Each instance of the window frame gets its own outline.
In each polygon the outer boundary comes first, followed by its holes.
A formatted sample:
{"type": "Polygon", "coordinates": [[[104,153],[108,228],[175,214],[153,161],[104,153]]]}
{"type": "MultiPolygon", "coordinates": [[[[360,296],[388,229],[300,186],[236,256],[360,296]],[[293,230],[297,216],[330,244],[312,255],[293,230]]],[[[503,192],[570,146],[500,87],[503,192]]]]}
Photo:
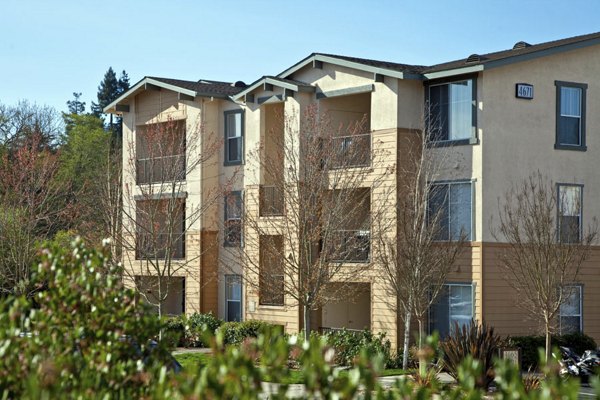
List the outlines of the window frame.
{"type": "MultiPolygon", "coordinates": [[[[474,320],[476,313],[476,282],[447,282],[443,284],[443,290],[445,291],[438,294],[438,298],[437,301],[442,293],[444,293],[448,298],[447,302],[448,304],[447,314],[448,318],[448,334],[452,334],[451,333],[453,326],[450,316],[451,316],[450,288],[453,286],[462,287],[471,287],[471,319],[474,320]]],[[[428,314],[428,330],[430,334],[434,332],[434,330],[432,326],[433,322],[431,314],[435,303],[429,307],[428,314]]]]}
{"type": "MultiPolygon", "coordinates": [[[[562,310],[564,303],[560,305],[558,319],[559,317],[559,330],[560,334],[566,334],[563,333],[562,320],[563,317],[579,317],[579,325],[577,333],[583,333],[583,300],[584,288],[582,284],[573,284],[571,285],[565,285],[566,287],[571,288],[576,288],[579,295],[579,314],[573,314],[563,315],[562,310]]],[[[573,333],[572,331],[568,333],[573,333]]]]}
{"type": "Polygon", "coordinates": [[[240,318],[238,322],[244,321],[243,314],[243,310],[242,306],[243,302],[243,282],[241,274],[226,274],[225,277],[225,319],[229,322],[233,321],[229,319],[229,302],[239,302],[240,310],[240,318]],[[240,286],[240,299],[238,300],[230,299],[229,294],[229,287],[230,281],[237,281],[240,286]]]}
{"type": "Polygon", "coordinates": [[[586,151],[587,150],[586,141],[586,94],[588,85],[584,83],[569,82],[556,80],[555,82],[556,90],[556,111],[555,116],[556,133],[554,149],[565,150],[586,151]],[[580,103],[581,110],[579,130],[579,144],[572,144],[560,143],[560,123],[562,99],[561,90],[564,87],[581,89],[581,105],[580,103]]]}
{"type": "Polygon", "coordinates": [[[443,147],[459,145],[474,145],[479,144],[477,122],[478,107],[477,92],[477,86],[478,74],[469,74],[442,79],[438,79],[426,82],[425,83],[425,103],[427,119],[427,129],[430,136],[426,144],[430,147],[443,147]],[[468,138],[456,139],[434,140],[431,137],[431,116],[432,116],[430,100],[431,96],[430,93],[431,87],[446,85],[469,80],[472,82],[472,91],[471,100],[472,106],[471,125],[471,133],[468,138]]]}
{"type": "Polygon", "coordinates": [[[244,140],[245,134],[244,130],[245,122],[245,115],[244,110],[229,110],[224,112],[224,166],[240,165],[244,163],[244,140]],[[230,115],[234,115],[236,114],[240,114],[240,135],[233,138],[229,138],[228,134],[229,125],[228,120],[230,115]],[[229,160],[230,140],[232,139],[239,139],[241,142],[239,160],[229,160]]]}
{"type": "Polygon", "coordinates": [[[583,184],[563,183],[557,183],[557,193],[557,229],[557,242],[565,244],[576,243],[580,243],[583,236],[583,192],[584,186],[583,184]],[[561,187],[574,187],[579,189],[579,196],[578,233],[578,237],[577,241],[573,242],[562,242],[561,237],[561,217],[563,217],[562,212],[562,206],[561,187]]]}
{"type": "MultiPolygon", "coordinates": [[[[450,219],[451,221],[449,204],[450,198],[450,186],[454,185],[469,184],[470,186],[470,192],[469,233],[466,238],[466,241],[471,242],[475,240],[475,191],[475,180],[471,179],[472,180],[445,180],[429,182],[428,184],[430,187],[435,186],[448,186],[448,195],[446,198],[446,204],[448,208],[448,239],[436,239],[435,242],[447,242],[452,241],[450,238],[450,233],[452,230],[450,226],[450,219]]],[[[428,202],[427,206],[428,220],[429,218],[429,214],[430,194],[428,194],[427,201],[428,202]]]]}
{"type": "Polygon", "coordinates": [[[242,218],[244,210],[243,195],[243,191],[239,190],[231,191],[224,196],[224,218],[223,243],[224,247],[242,247],[242,240],[243,236],[242,225],[242,218]],[[229,199],[233,196],[239,197],[239,203],[240,207],[239,211],[240,217],[229,217],[228,207],[230,203],[229,199]],[[231,221],[238,221],[239,227],[239,240],[236,242],[228,240],[229,234],[229,227],[231,221]]]}

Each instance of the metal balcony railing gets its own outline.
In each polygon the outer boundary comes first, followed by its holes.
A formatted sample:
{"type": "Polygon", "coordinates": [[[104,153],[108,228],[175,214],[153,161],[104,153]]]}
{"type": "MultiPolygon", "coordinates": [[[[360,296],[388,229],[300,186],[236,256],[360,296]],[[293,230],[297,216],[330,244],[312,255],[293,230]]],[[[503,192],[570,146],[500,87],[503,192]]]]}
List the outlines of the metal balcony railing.
{"type": "Polygon", "coordinates": [[[283,194],[279,188],[275,186],[260,186],[259,193],[259,206],[260,216],[279,216],[283,215],[284,207],[283,194]]]}
{"type": "Polygon", "coordinates": [[[343,328],[331,327],[319,327],[319,333],[324,334],[333,334],[337,332],[341,332],[345,331],[349,333],[357,335],[363,332],[362,330],[356,329],[343,328]]]}
{"type": "Polygon", "coordinates": [[[332,261],[345,262],[368,262],[370,259],[370,230],[338,230],[333,233],[330,244],[331,248],[330,257],[332,261]]]}
{"type": "Polygon", "coordinates": [[[156,258],[161,259],[165,259],[167,255],[170,255],[172,259],[181,259],[185,258],[185,234],[179,233],[173,233],[173,239],[169,240],[169,234],[136,233],[136,259],[152,259],[156,258]]]}
{"type": "Polygon", "coordinates": [[[179,181],[185,180],[186,176],[186,169],[185,154],[177,155],[149,158],[145,158],[136,160],[136,180],[137,184],[146,184],[166,182],[179,181]]]}
{"type": "MultiPolygon", "coordinates": [[[[283,306],[285,299],[285,276],[282,274],[275,274],[261,273],[259,276],[259,305],[283,306]]],[[[261,268],[265,268],[262,265],[261,268]]]]}
{"type": "Polygon", "coordinates": [[[340,136],[331,138],[331,145],[334,152],[331,167],[339,169],[339,168],[362,167],[371,165],[371,136],[370,132],[365,134],[347,136],[340,136]]]}

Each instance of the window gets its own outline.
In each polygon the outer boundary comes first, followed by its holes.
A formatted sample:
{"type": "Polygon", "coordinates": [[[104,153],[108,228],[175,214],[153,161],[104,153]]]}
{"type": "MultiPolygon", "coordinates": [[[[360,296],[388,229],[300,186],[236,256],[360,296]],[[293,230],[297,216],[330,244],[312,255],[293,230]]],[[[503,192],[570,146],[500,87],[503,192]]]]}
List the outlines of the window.
{"type": "Polygon", "coordinates": [[[459,81],[429,85],[427,89],[427,97],[429,105],[428,120],[430,140],[433,142],[451,142],[459,144],[463,143],[465,144],[474,142],[476,139],[476,83],[475,79],[467,79],[459,81]]]}
{"type": "Polygon", "coordinates": [[[242,223],[241,225],[242,209],[242,193],[239,191],[234,191],[225,196],[225,205],[224,216],[225,220],[224,239],[224,245],[232,247],[241,245],[242,223]]]}
{"type": "Polygon", "coordinates": [[[225,165],[232,165],[241,164],[243,159],[243,110],[235,110],[233,111],[227,111],[224,113],[225,119],[225,165]]]}
{"type": "Polygon", "coordinates": [[[582,223],[581,219],[582,215],[582,186],[574,185],[567,185],[559,184],[558,187],[558,238],[561,243],[576,243],[580,241],[582,223]]]}
{"type": "Polygon", "coordinates": [[[571,83],[569,82],[555,81],[557,94],[556,103],[556,139],[555,148],[559,149],[586,150],[585,135],[586,97],[587,84],[571,83]]]}
{"type": "Polygon", "coordinates": [[[240,275],[225,275],[226,295],[226,321],[242,321],[241,310],[242,288],[241,277],[240,275]]]}
{"type": "Polygon", "coordinates": [[[472,190],[470,182],[453,182],[447,183],[433,184],[430,189],[428,207],[429,221],[436,225],[436,234],[437,240],[443,241],[452,240],[456,240],[463,236],[468,240],[472,240],[472,190]]]}
{"type": "Polygon", "coordinates": [[[566,300],[560,307],[559,318],[560,316],[560,333],[563,334],[582,332],[582,287],[577,285],[575,286],[568,286],[563,289],[566,300]]]}
{"type": "Polygon", "coordinates": [[[168,256],[174,259],[185,259],[185,200],[180,198],[174,199],[164,199],[156,200],[146,199],[136,201],[136,259],[156,258],[163,259],[168,256]]]}
{"type": "Polygon", "coordinates": [[[442,289],[430,310],[430,332],[438,331],[442,339],[450,334],[457,324],[461,327],[469,324],[473,318],[473,285],[469,284],[446,284],[442,289]]]}
{"type": "Polygon", "coordinates": [[[274,236],[262,235],[259,239],[259,247],[260,245],[259,256],[260,269],[259,278],[259,304],[263,305],[284,306],[284,298],[285,282],[283,260],[282,261],[284,247],[283,236],[274,236]]]}

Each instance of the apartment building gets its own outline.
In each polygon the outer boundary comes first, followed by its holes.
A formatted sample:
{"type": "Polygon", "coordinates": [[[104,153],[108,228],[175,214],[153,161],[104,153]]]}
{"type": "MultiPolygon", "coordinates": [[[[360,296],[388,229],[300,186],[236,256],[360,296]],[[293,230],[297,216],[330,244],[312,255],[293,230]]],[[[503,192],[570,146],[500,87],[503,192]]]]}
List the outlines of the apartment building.
{"type": "MultiPolygon", "coordinates": [[[[122,115],[124,133],[123,186],[132,199],[127,215],[133,215],[149,201],[159,202],[176,197],[181,216],[180,230],[178,251],[168,253],[174,265],[184,265],[171,276],[172,285],[165,303],[165,313],[213,312],[226,320],[259,319],[282,325],[291,333],[302,329],[302,310],[291,296],[261,292],[244,267],[231,248],[263,240],[241,223],[244,214],[252,213],[258,218],[290,218],[273,188],[278,177],[267,173],[253,154],[268,157],[275,141],[271,135],[282,137],[284,129],[302,129],[301,114],[311,106],[344,124],[366,118],[366,128],[352,137],[340,137],[331,143],[338,147],[361,142],[370,154],[345,168],[392,169],[406,159],[404,143],[424,128],[423,114],[440,121],[440,129],[428,150],[449,161],[433,182],[447,195],[433,205],[445,209],[447,234],[439,240],[449,240],[455,232],[466,232],[469,241],[435,306],[430,310],[429,327],[446,335],[453,323],[474,319],[492,324],[500,334],[530,334],[538,328],[516,304],[517,299],[500,265],[499,253],[507,246],[492,234],[498,223],[498,200],[516,183],[538,170],[554,182],[561,198],[578,199],[576,207],[559,203],[557,221],[565,221],[578,232],[600,214],[600,176],[597,172],[600,118],[595,112],[600,106],[600,34],[592,34],[539,44],[517,43],[510,49],[488,54],[473,54],[459,60],[432,66],[411,65],[326,54],[314,53],[277,75],[262,77],[251,84],[180,80],[145,77],[104,110],[122,115]],[[175,121],[187,143],[198,142],[193,151],[206,155],[196,168],[166,180],[179,182],[177,191],[160,189],[144,197],[144,187],[158,184],[146,176],[148,156],[140,148],[145,130],[175,121]],[[201,207],[203,215],[189,222],[185,218],[201,207]],[[226,186],[226,195],[218,201],[212,196],[226,186]],[[283,123],[276,116],[296,116],[283,123]]],[[[395,345],[402,327],[384,279],[380,277],[373,246],[364,246],[374,228],[373,220],[365,217],[359,226],[347,226],[355,244],[362,246],[347,263],[349,268],[360,263],[366,272],[357,275],[351,298],[334,300],[312,311],[311,328],[365,328],[385,333],[395,345]]],[[[567,304],[562,307],[558,321],[561,331],[582,331],[600,341],[600,249],[596,243],[567,304]]],[[[147,257],[133,248],[126,252],[125,265],[130,271],[128,281],[151,293],[152,270],[144,267],[147,257]]],[[[362,189],[368,199],[363,216],[371,214],[382,199],[381,191],[394,194],[385,201],[396,201],[398,179],[392,175],[373,187],[373,179],[365,179],[362,189]]],[[[397,219],[394,206],[377,218],[397,219]]],[[[132,220],[130,232],[133,236],[144,222],[132,220]]],[[[174,161],[163,161],[152,168],[160,169],[174,161]]],[[[280,272],[277,279],[290,279],[280,272]]],[[[287,239],[280,246],[289,246],[287,239]]]]}

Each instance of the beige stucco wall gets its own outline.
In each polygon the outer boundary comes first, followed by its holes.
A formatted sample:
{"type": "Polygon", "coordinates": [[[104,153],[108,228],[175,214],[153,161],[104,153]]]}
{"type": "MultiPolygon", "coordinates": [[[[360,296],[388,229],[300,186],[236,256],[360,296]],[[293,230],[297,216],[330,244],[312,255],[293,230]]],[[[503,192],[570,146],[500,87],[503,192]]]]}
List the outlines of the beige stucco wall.
{"type": "MultiPolygon", "coordinates": [[[[583,184],[583,217],[584,225],[590,222],[593,216],[600,217],[600,177],[597,172],[600,137],[596,134],[600,126],[600,113],[594,112],[600,108],[600,81],[600,46],[594,46],[485,71],[481,80],[481,100],[483,107],[479,124],[481,131],[481,145],[483,153],[482,175],[484,180],[482,197],[483,203],[483,221],[488,222],[493,216],[497,223],[497,200],[503,196],[512,183],[518,182],[537,170],[555,182],[583,184]],[[554,149],[556,130],[556,91],[555,80],[575,82],[588,84],[587,95],[586,135],[587,152],[554,149]],[[534,100],[529,100],[515,98],[515,83],[528,83],[534,85],[534,100]]],[[[495,241],[489,230],[494,225],[488,224],[483,233],[483,241],[495,241]]]]}
{"type": "MultiPolygon", "coordinates": [[[[232,102],[209,98],[197,98],[193,101],[179,101],[177,93],[164,89],[139,92],[130,103],[130,112],[124,114],[124,182],[124,193],[129,199],[124,202],[130,215],[135,215],[135,202],[130,197],[141,193],[135,184],[135,172],[130,161],[131,157],[135,158],[135,140],[136,126],[166,121],[170,119],[185,119],[188,151],[188,166],[195,160],[201,160],[201,164],[187,173],[186,180],[176,189],[187,193],[186,204],[186,230],[186,265],[181,268],[181,263],[176,261],[174,265],[181,269],[174,275],[186,277],[186,313],[217,311],[217,297],[222,291],[218,290],[219,283],[218,258],[221,242],[217,240],[217,234],[222,218],[222,202],[220,190],[223,182],[232,180],[239,168],[223,168],[223,150],[221,145],[223,138],[223,110],[241,108],[232,102]],[[201,218],[188,218],[201,209],[201,218]]],[[[141,275],[143,271],[132,250],[124,256],[125,266],[132,273],[141,275]]],[[[239,182],[238,187],[243,187],[243,183],[239,182]]]]}

